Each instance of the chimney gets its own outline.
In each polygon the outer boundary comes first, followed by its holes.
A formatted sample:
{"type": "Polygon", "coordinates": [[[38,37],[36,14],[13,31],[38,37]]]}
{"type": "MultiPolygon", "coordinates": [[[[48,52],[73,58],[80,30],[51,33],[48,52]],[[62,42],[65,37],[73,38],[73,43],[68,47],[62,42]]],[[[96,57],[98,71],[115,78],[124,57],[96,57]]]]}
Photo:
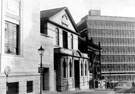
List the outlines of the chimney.
{"type": "Polygon", "coordinates": [[[100,16],[101,15],[100,10],[90,10],[89,12],[89,16],[100,16]]]}

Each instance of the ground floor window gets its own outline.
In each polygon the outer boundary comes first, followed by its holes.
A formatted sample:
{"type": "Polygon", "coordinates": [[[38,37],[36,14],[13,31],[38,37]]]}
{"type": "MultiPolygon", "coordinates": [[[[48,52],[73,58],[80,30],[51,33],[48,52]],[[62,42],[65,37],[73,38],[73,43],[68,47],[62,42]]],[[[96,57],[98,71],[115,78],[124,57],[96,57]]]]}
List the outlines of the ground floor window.
{"type": "Polygon", "coordinates": [[[33,92],[33,81],[27,81],[27,93],[29,93],[33,92]]]}
{"type": "Polygon", "coordinates": [[[85,63],[85,74],[87,77],[87,70],[88,72],[87,67],[87,63],[85,63]]]}
{"type": "Polygon", "coordinates": [[[67,65],[65,60],[64,58],[63,67],[63,77],[66,78],[67,70],[66,72],[67,65]]]}
{"type": "Polygon", "coordinates": [[[83,62],[81,62],[81,76],[83,76],[83,62]]]}
{"type": "Polygon", "coordinates": [[[71,59],[69,64],[70,72],[70,77],[72,77],[72,64],[71,59]]]}
{"type": "Polygon", "coordinates": [[[8,89],[7,94],[18,94],[19,92],[19,82],[14,82],[10,83],[7,83],[7,85],[8,89]]]}

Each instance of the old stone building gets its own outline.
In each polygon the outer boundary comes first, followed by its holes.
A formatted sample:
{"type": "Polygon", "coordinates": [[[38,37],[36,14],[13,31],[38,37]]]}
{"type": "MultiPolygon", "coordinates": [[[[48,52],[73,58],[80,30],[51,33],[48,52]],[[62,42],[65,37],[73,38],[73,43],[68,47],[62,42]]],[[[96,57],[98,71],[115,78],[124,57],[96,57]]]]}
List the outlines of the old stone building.
{"type": "Polygon", "coordinates": [[[91,10],[88,15],[87,15],[83,18],[81,20],[78,24],[78,27],[80,27],[80,32],[87,32],[85,31],[89,32],[87,33],[89,38],[93,38],[94,43],[96,43],[100,42],[101,44],[102,49],[101,54],[101,68],[102,76],[103,78],[108,80],[112,83],[116,83],[120,81],[129,82],[131,82],[135,80],[135,39],[135,18],[127,17],[123,17],[107,16],[103,16],[100,14],[100,10],[91,10]]]}
{"type": "Polygon", "coordinates": [[[69,8],[63,7],[62,8],[58,8],[47,10],[45,10],[41,11],[41,33],[51,37],[53,38],[54,58],[54,66],[56,78],[55,77],[56,83],[56,90],[61,91],[71,90],[75,90],[76,88],[83,89],[88,89],[89,87],[89,79],[88,62],[88,58],[87,54],[85,54],[79,51],[78,48],[78,36],[79,34],[77,32],[76,25],[68,9],[69,8]]]}
{"type": "Polygon", "coordinates": [[[40,89],[40,76],[38,72],[38,68],[40,64],[40,56],[38,52],[38,48],[42,45],[45,50],[45,52],[43,58],[43,67],[45,71],[44,70],[43,77],[43,89],[53,91],[54,89],[54,81],[53,77],[54,73],[53,58],[53,45],[52,38],[44,35],[40,33],[40,16],[39,1],[37,0],[0,0],[0,94],[31,94],[38,94],[40,89]],[[7,78],[4,73],[8,74],[7,78]]]}

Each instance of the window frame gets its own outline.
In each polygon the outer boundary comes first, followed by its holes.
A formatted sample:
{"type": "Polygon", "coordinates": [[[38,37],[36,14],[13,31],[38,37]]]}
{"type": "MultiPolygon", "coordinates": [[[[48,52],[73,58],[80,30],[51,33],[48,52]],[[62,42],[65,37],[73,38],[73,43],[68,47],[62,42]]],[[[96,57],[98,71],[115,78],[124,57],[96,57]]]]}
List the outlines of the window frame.
{"type": "Polygon", "coordinates": [[[4,52],[7,54],[20,55],[20,42],[19,44],[20,40],[20,25],[19,24],[8,21],[5,21],[5,30],[4,45],[4,52]]]}

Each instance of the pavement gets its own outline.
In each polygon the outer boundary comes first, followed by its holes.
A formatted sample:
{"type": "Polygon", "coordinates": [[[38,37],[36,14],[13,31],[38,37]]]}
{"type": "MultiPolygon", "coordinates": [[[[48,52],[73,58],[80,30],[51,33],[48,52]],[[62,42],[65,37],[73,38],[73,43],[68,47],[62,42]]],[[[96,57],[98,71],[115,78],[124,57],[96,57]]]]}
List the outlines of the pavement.
{"type": "Polygon", "coordinates": [[[118,93],[123,94],[135,94],[135,87],[133,87],[129,89],[123,89],[125,88],[121,89],[115,91],[118,93]]]}
{"type": "Polygon", "coordinates": [[[116,93],[112,90],[108,90],[94,89],[91,89],[87,90],[78,90],[68,91],[62,92],[52,91],[54,92],[48,91],[44,91],[43,94],[114,94],[116,93]]]}

